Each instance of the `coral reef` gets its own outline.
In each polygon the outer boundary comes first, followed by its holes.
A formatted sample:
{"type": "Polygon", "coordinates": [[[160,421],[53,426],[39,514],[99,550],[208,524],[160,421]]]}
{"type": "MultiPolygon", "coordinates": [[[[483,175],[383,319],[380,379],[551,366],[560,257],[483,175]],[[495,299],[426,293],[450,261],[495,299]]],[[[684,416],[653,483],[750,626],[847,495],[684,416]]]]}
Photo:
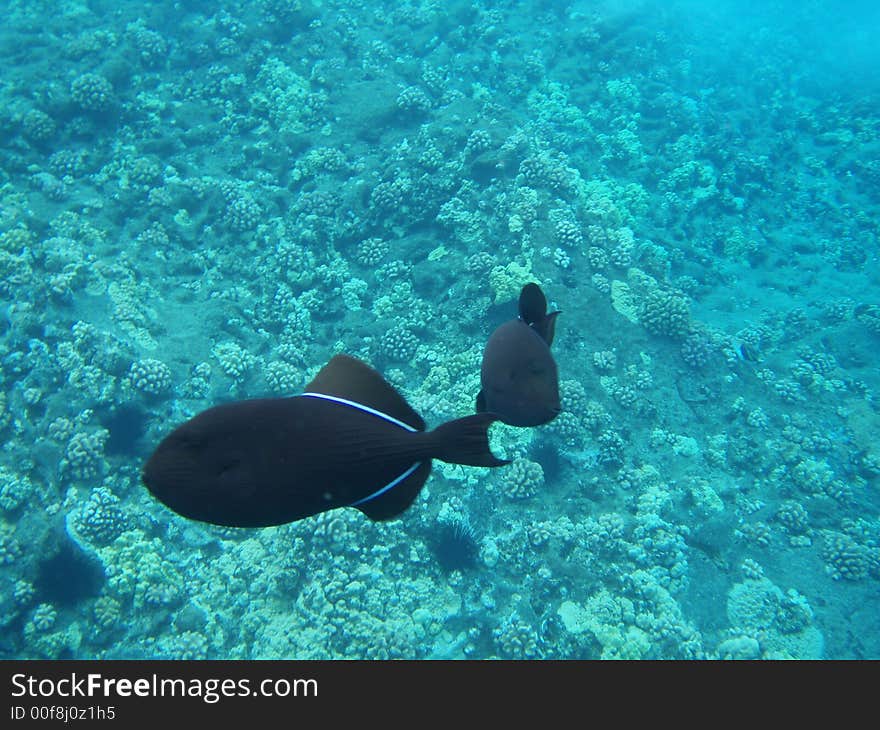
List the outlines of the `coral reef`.
{"type": "Polygon", "coordinates": [[[674,3],[624,20],[603,4],[517,3],[365,3],[259,0],[254,3],[118,3],[106,14],[95,4],[6,3],[0,114],[0,633],[6,656],[28,658],[566,659],[577,658],[879,658],[880,636],[874,605],[880,572],[880,459],[876,352],[880,315],[873,270],[880,231],[876,91],[846,65],[858,53],[820,3],[791,4],[790,34],[769,5],[749,17],[674,3]],[[238,530],[185,521],[150,498],[138,475],[151,450],[170,429],[203,409],[232,399],[295,395],[335,353],[348,352],[378,367],[431,427],[474,412],[483,346],[530,280],[540,283],[558,317],[552,349],[559,368],[562,414],[541,429],[491,428],[492,447],[513,463],[493,473],[434,461],[431,477],[411,508],[394,521],[374,522],[347,508],[269,530],[238,530]]]}
{"type": "Polygon", "coordinates": [[[70,88],[71,99],[81,110],[92,112],[103,112],[111,108],[114,100],[114,94],[112,84],[103,76],[96,73],[86,73],[79,76],[72,81],[70,88]]]}
{"type": "Polygon", "coordinates": [[[545,480],[543,468],[536,462],[524,458],[520,458],[513,461],[503,479],[503,492],[512,499],[526,499],[538,493],[544,485],[545,480]]]}
{"type": "Polygon", "coordinates": [[[129,382],[134,389],[146,394],[156,396],[164,394],[172,388],[172,376],[170,368],[162,361],[152,358],[147,358],[142,360],[132,363],[128,375],[129,382]]]}

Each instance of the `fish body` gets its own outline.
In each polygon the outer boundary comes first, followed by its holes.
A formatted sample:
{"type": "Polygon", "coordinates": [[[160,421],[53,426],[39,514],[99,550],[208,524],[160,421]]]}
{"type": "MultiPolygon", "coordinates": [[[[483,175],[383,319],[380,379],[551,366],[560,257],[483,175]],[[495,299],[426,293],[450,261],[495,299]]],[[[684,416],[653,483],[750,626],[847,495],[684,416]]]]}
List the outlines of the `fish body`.
{"type": "Polygon", "coordinates": [[[515,426],[538,426],[552,421],[561,411],[558,382],[558,370],[550,349],[554,335],[557,312],[547,313],[545,297],[538,286],[532,283],[523,287],[519,302],[519,317],[500,325],[491,335],[484,350],[481,368],[481,390],[477,397],[476,412],[493,412],[505,423],[515,426]]]}
{"type": "Polygon", "coordinates": [[[301,396],[255,399],[223,404],[204,411],[172,431],[159,445],[144,467],[143,481],[154,496],[177,513],[196,520],[228,526],[257,527],[284,524],[339,507],[354,506],[375,521],[394,518],[410,507],[427,478],[434,458],[462,464],[494,467],[508,463],[493,456],[488,445],[487,428],[497,417],[492,413],[458,419],[426,432],[424,421],[377,372],[355,359],[339,354],[329,362],[301,396]]]}

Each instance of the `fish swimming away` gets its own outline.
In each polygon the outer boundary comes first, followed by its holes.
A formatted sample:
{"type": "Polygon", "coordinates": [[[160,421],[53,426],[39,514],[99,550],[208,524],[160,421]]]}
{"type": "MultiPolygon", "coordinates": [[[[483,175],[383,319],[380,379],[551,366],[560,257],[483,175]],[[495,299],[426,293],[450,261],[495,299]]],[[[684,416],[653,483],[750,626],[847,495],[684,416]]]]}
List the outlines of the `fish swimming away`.
{"type": "Polygon", "coordinates": [[[149,491],[166,506],[184,517],[224,526],[259,527],[284,524],[339,507],[354,506],[372,520],[389,520],[403,513],[417,497],[430,472],[432,459],[470,466],[499,467],[510,462],[495,457],[488,446],[488,427],[499,418],[493,413],[472,415],[445,423],[428,432],[423,420],[379,373],[361,361],[346,355],[336,355],[326,364],[302,394],[294,397],[253,399],[219,405],[202,412],[176,428],[160,443],[143,468],[142,478],[149,491]]]}
{"type": "Polygon", "coordinates": [[[520,295],[518,318],[500,325],[490,337],[485,348],[481,368],[481,390],[476,399],[476,412],[494,412],[502,422],[515,426],[538,426],[552,421],[561,411],[557,366],[550,350],[555,331],[555,321],[560,312],[547,313],[547,301],[540,287],[534,283],[524,285],[520,295]]]}

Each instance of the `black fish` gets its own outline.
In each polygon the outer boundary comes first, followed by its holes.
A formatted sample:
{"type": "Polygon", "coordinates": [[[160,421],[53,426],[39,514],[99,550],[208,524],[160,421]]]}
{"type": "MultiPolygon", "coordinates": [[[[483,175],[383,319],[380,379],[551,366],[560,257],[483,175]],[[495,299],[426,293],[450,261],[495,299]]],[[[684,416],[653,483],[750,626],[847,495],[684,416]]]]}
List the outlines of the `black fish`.
{"type": "Polygon", "coordinates": [[[481,372],[481,390],[477,397],[476,412],[495,412],[502,422],[515,426],[538,426],[552,421],[561,411],[557,367],[550,350],[555,330],[555,321],[559,311],[548,314],[546,299],[538,284],[530,283],[523,287],[519,301],[519,317],[499,326],[490,337],[484,351],[481,372]]]}
{"type": "Polygon", "coordinates": [[[487,429],[499,417],[489,413],[457,419],[426,433],[424,421],[382,376],[363,362],[345,355],[337,355],[320,371],[301,396],[247,400],[211,407],[175,429],[163,440],[145,465],[142,478],[152,494],[172,510],[189,518],[226,526],[253,527],[283,524],[335,508],[353,505],[373,520],[391,519],[405,511],[416,498],[430,472],[432,458],[462,465],[496,467],[509,462],[496,458],[489,449],[487,429]]]}

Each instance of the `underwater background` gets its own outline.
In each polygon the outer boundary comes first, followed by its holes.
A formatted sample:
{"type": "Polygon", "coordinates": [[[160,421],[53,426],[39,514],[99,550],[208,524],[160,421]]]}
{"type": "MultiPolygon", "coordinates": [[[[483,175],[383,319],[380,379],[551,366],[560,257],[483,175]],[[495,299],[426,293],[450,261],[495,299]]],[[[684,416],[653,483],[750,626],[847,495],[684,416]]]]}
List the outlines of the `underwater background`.
{"type": "Polygon", "coordinates": [[[880,483],[878,211],[880,207],[880,11],[874,3],[776,2],[271,0],[158,2],[0,1],[0,435],[0,658],[646,658],[880,659],[880,483]],[[537,281],[560,314],[553,344],[565,412],[543,428],[492,427],[492,449],[515,462],[499,470],[469,468],[437,462],[419,499],[400,519],[375,524],[353,509],[337,510],[277,528],[232,530],[184,520],[155,501],[139,481],[142,463],[169,430],[212,404],[239,398],[296,394],[335,353],[346,352],[376,366],[431,426],[474,412],[483,346],[495,326],[515,316],[519,290],[537,281]]]}

